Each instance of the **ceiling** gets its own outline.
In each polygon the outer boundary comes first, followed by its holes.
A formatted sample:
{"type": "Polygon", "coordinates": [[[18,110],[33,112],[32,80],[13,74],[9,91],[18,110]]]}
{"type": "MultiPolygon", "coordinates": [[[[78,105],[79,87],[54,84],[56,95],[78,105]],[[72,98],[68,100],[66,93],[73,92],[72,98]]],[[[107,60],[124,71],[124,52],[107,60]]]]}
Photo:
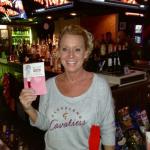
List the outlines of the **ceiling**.
{"type": "Polygon", "coordinates": [[[60,17],[70,18],[69,13],[72,12],[76,12],[78,16],[82,16],[89,15],[87,16],[96,15],[101,15],[113,13],[121,13],[127,11],[136,12],[140,12],[145,13],[147,12],[145,8],[140,8],[139,6],[127,5],[120,3],[118,3],[110,2],[114,0],[111,0],[108,2],[103,3],[105,2],[96,1],[92,2],[92,0],[77,0],[71,5],[64,6],[58,7],[53,7],[43,10],[45,11],[36,12],[36,13],[32,10],[35,10],[38,6],[38,5],[33,3],[33,0],[23,0],[23,4],[27,15],[27,19],[23,19],[17,18],[11,20],[11,21],[6,18],[8,20],[1,20],[1,19],[4,15],[5,14],[0,14],[0,19],[1,23],[8,24],[16,24],[20,23],[25,24],[31,24],[39,22],[44,19],[49,15],[52,16],[53,19],[57,19],[60,17]],[[28,18],[32,18],[32,22],[31,19],[28,18]]]}
{"type": "Polygon", "coordinates": [[[146,8],[142,8],[138,5],[133,5],[118,3],[111,2],[113,0],[109,0],[110,2],[103,2],[95,0],[92,3],[92,0],[75,0],[77,1],[73,3],[73,7],[72,5],[64,8],[62,7],[57,7],[56,9],[50,8],[45,10],[45,11],[37,13],[34,13],[33,16],[44,17],[48,15],[50,15],[56,18],[64,16],[62,17],[67,17],[70,12],[77,12],[77,14],[81,16],[82,15],[89,15],[87,16],[96,15],[100,15],[114,13],[122,13],[127,11],[134,12],[142,13],[146,13],[146,8]]]}

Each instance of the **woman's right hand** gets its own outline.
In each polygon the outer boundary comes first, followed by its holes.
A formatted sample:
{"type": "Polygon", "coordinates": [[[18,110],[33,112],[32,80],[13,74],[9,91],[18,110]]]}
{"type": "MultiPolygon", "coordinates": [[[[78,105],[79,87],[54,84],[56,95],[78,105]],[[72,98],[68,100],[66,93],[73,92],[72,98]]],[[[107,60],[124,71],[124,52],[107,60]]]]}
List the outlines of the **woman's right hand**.
{"type": "Polygon", "coordinates": [[[34,90],[30,88],[26,89],[22,89],[22,90],[19,97],[20,101],[20,102],[22,105],[25,111],[32,109],[33,109],[32,104],[32,102],[36,100],[37,96],[38,95],[36,95],[34,90]]]}

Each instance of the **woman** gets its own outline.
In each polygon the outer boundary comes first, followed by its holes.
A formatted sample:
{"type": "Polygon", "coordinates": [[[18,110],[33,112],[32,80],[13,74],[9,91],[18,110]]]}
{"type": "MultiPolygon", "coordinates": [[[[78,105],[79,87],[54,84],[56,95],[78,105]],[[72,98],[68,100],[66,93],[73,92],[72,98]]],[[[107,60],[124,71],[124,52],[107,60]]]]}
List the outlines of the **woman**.
{"type": "Polygon", "coordinates": [[[39,110],[35,110],[31,105],[34,100],[36,100],[36,96],[32,89],[23,89],[20,95],[20,100],[23,106],[25,111],[29,116],[31,124],[43,130],[47,131],[45,135],[46,150],[88,150],[88,141],[90,129],[92,125],[97,124],[100,126],[101,132],[101,141],[104,146],[105,150],[114,150],[115,138],[114,112],[112,99],[110,90],[108,85],[104,79],[98,75],[94,73],[84,70],[83,65],[85,61],[88,57],[90,53],[93,48],[93,43],[92,35],[84,29],[79,26],[75,25],[69,25],[64,28],[61,33],[58,46],[60,59],[65,71],[61,74],[49,79],[47,82],[48,93],[40,97],[39,110]]]}

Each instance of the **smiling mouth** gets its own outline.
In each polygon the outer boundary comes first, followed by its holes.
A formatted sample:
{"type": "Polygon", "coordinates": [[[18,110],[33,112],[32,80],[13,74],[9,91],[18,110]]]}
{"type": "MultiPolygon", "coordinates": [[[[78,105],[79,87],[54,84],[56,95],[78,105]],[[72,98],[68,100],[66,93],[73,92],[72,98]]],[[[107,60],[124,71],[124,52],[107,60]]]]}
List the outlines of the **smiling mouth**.
{"type": "Polygon", "coordinates": [[[74,61],[68,61],[67,64],[76,64],[76,62],[74,61]]]}

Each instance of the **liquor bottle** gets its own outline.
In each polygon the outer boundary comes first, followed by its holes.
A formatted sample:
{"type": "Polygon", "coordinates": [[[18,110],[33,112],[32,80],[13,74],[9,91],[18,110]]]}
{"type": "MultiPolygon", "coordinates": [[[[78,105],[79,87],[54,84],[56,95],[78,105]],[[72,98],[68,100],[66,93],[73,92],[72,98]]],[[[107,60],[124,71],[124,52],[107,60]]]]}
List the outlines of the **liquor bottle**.
{"type": "Polygon", "coordinates": [[[136,142],[132,136],[130,137],[128,137],[128,145],[129,149],[134,150],[140,150],[137,143],[136,142]]]}
{"type": "Polygon", "coordinates": [[[116,52],[115,56],[116,54],[116,73],[118,74],[122,74],[123,72],[123,70],[120,59],[120,54],[117,48],[116,52]]]}
{"type": "Polygon", "coordinates": [[[17,146],[18,144],[17,150],[29,150],[29,147],[27,143],[20,137],[18,141],[18,143],[17,146]]]}
{"type": "Polygon", "coordinates": [[[108,54],[107,63],[108,63],[107,70],[109,72],[113,72],[113,59],[111,54],[108,54]]]}
{"type": "Polygon", "coordinates": [[[23,142],[21,141],[19,141],[18,146],[18,150],[23,150],[23,142]]]}
{"type": "Polygon", "coordinates": [[[6,135],[7,127],[6,123],[4,122],[3,126],[2,124],[2,129],[1,138],[4,143],[8,142],[7,141],[6,135]]]}
{"type": "Polygon", "coordinates": [[[112,43],[109,43],[108,46],[108,52],[107,56],[108,62],[108,72],[109,72],[113,73],[114,69],[113,71],[114,66],[113,68],[114,61],[113,63],[114,60],[113,47],[112,43]]]}
{"type": "Polygon", "coordinates": [[[130,129],[129,129],[126,134],[127,140],[127,142],[129,149],[134,150],[145,150],[145,143],[139,132],[139,131],[134,128],[130,129]]]}
{"type": "Polygon", "coordinates": [[[14,125],[11,125],[10,127],[10,131],[9,142],[7,143],[8,147],[12,150],[17,150],[17,143],[18,145],[17,140],[17,136],[16,138],[17,134],[16,136],[14,125]]]}
{"type": "Polygon", "coordinates": [[[100,45],[100,56],[105,56],[106,55],[106,51],[107,47],[106,49],[106,44],[104,36],[104,35],[103,33],[101,38],[100,45]]]}
{"type": "Polygon", "coordinates": [[[119,52],[122,51],[122,45],[118,43],[117,47],[118,45],[118,50],[119,52]]]}
{"type": "Polygon", "coordinates": [[[117,53],[117,49],[116,44],[114,44],[113,49],[113,68],[114,74],[116,74],[117,68],[117,56],[118,58],[117,53]]]}
{"type": "Polygon", "coordinates": [[[114,44],[110,43],[108,45],[108,52],[110,55],[113,51],[113,45],[114,44]]]}
{"type": "Polygon", "coordinates": [[[106,45],[103,41],[100,46],[100,57],[102,57],[102,58],[106,55],[107,51],[106,45]]]}
{"type": "Polygon", "coordinates": [[[103,41],[100,46],[100,56],[99,69],[101,71],[106,71],[107,67],[107,56],[106,58],[107,54],[107,51],[105,42],[103,41]]]}

